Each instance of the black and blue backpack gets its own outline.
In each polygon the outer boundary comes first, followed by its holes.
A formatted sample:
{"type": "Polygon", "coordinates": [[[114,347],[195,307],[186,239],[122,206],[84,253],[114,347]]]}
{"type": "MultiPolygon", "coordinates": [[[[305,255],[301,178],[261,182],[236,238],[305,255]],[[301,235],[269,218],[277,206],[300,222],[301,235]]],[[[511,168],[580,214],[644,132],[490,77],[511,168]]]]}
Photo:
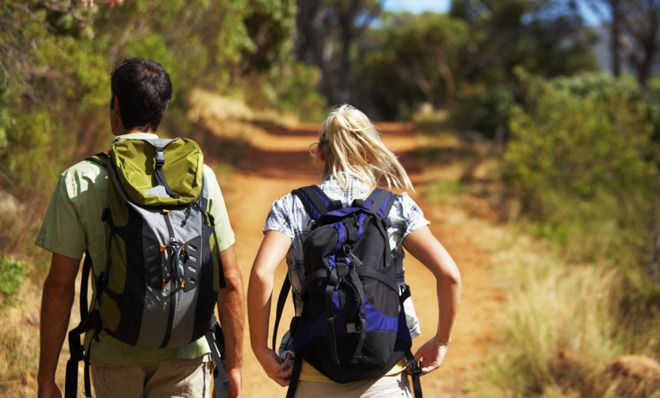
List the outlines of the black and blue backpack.
{"type": "MultiPolygon", "coordinates": [[[[287,397],[294,398],[303,360],[337,383],[347,383],[355,381],[380,378],[404,357],[413,371],[413,386],[416,398],[421,398],[420,369],[411,352],[411,337],[406,323],[403,302],[410,294],[408,287],[402,281],[403,249],[391,250],[387,232],[389,221],[387,217],[396,198],[396,194],[377,188],[364,200],[356,200],[348,207],[343,207],[341,202],[331,200],[318,186],[308,186],[292,191],[302,202],[306,211],[312,220],[312,229],[303,239],[304,273],[302,292],[303,307],[301,315],[293,318],[290,327],[294,348],[294,364],[287,397]]],[[[278,301],[272,344],[276,351],[277,329],[290,287],[289,279],[285,278],[278,301]]]]}

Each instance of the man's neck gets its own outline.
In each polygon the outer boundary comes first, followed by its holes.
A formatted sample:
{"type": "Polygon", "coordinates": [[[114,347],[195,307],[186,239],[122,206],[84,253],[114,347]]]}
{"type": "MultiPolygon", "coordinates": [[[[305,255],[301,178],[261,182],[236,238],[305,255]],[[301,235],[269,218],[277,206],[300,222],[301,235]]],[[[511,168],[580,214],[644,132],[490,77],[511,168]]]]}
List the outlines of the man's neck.
{"type": "Polygon", "coordinates": [[[144,133],[154,134],[154,132],[152,129],[144,130],[136,128],[137,129],[132,129],[128,131],[122,130],[119,131],[114,133],[115,136],[133,134],[146,134],[144,133]]]}
{"type": "Polygon", "coordinates": [[[125,133],[126,134],[131,134],[148,133],[153,134],[153,130],[152,129],[144,130],[136,128],[135,129],[131,129],[131,130],[125,133]]]}

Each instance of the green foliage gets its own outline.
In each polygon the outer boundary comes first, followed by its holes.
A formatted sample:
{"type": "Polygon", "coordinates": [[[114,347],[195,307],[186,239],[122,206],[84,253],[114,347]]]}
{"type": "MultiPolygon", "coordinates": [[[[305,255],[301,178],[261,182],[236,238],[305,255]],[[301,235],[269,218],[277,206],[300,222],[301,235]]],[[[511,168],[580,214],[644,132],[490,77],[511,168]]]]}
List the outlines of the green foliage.
{"type": "Polygon", "coordinates": [[[423,102],[438,108],[444,105],[455,95],[456,85],[461,73],[456,62],[456,55],[467,39],[468,27],[464,22],[442,14],[426,13],[421,15],[407,14],[387,14],[382,21],[382,26],[372,32],[372,48],[363,59],[357,83],[362,104],[366,111],[378,118],[388,119],[409,118],[423,102]]]}
{"type": "Polygon", "coordinates": [[[547,77],[551,77],[592,70],[596,67],[596,62],[590,50],[596,39],[595,34],[586,28],[579,9],[573,0],[540,0],[536,1],[516,0],[453,0],[450,15],[469,22],[471,28],[469,45],[465,47],[462,56],[462,65],[473,81],[478,79],[492,86],[512,81],[515,67],[522,67],[535,74],[547,77]]]}
{"type": "Polygon", "coordinates": [[[0,260],[0,303],[13,303],[24,281],[27,274],[26,265],[21,261],[8,257],[2,257],[0,260]]]}
{"type": "Polygon", "coordinates": [[[440,202],[445,201],[449,198],[455,197],[460,194],[466,192],[466,186],[459,181],[447,180],[440,180],[435,182],[428,187],[425,192],[425,197],[434,202],[440,202]]]}
{"type": "Polygon", "coordinates": [[[316,89],[320,79],[319,69],[296,61],[293,51],[294,43],[292,39],[296,33],[295,17],[296,7],[294,1],[254,0],[250,6],[245,18],[245,28],[251,40],[251,46],[245,50],[242,59],[245,76],[244,83],[248,82],[251,89],[245,90],[244,97],[247,103],[257,109],[275,109],[298,116],[301,120],[320,120],[324,115],[326,102],[316,89]]]}
{"type": "Polygon", "coordinates": [[[458,95],[457,100],[452,108],[448,122],[454,127],[460,130],[474,130],[489,138],[493,138],[500,134],[504,134],[508,129],[508,125],[511,114],[515,105],[515,97],[512,90],[504,87],[494,88],[490,89],[483,85],[468,85],[466,84],[458,95]]]}
{"type": "MultiPolygon", "coordinates": [[[[217,0],[169,1],[136,0],[113,8],[103,5],[87,8],[74,1],[55,2],[43,0],[18,1],[10,0],[0,5],[0,17],[4,27],[0,35],[0,142],[0,178],[11,185],[13,191],[21,197],[31,196],[43,199],[49,194],[54,174],[67,164],[107,145],[108,133],[106,108],[109,97],[109,72],[113,64],[126,57],[152,58],[160,62],[171,75],[175,90],[170,112],[175,116],[172,125],[179,129],[186,129],[181,116],[186,114],[187,96],[194,87],[202,86],[251,99],[263,107],[299,112],[305,115],[317,115],[325,105],[313,88],[318,79],[316,70],[295,63],[293,53],[296,5],[293,1],[251,0],[225,2],[217,0]]],[[[162,128],[169,129],[167,116],[162,128]]]]}
{"type": "Polygon", "coordinates": [[[600,260],[621,265],[639,264],[648,261],[653,234],[657,233],[659,180],[658,165],[651,156],[656,149],[652,140],[655,123],[653,117],[657,103],[645,101],[634,83],[623,81],[619,82],[609,77],[589,75],[549,82],[523,74],[522,81],[526,89],[522,106],[516,109],[511,120],[512,141],[508,145],[504,158],[506,179],[520,199],[523,213],[537,221],[537,232],[562,244],[570,258],[589,261],[600,260]],[[590,86],[599,87],[593,91],[590,86]]]}
{"type": "MultiPolygon", "coordinates": [[[[318,79],[316,68],[296,64],[293,53],[296,7],[294,1],[256,0],[227,1],[213,0],[134,0],[113,8],[102,2],[91,8],[83,7],[79,1],[9,0],[0,3],[0,18],[3,28],[0,32],[0,186],[25,207],[16,214],[0,214],[0,247],[22,253],[32,240],[18,237],[32,236],[60,171],[69,165],[107,147],[111,136],[107,120],[107,108],[110,95],[109,73],[119,60],[129,57],[152,58],[164,65],[173,80],[174,96],[161,129],[173,135],[191,135],[199,128],[188,120],[188,95],[198,86],[251,100],[261,108],[283,110],[317,119],[325,105],[314,89],[318,79]],[[35,209],[31,216],[25,215],[26,209],[35,209]]],[[[242,153],[235,150],[233,160],[242,153]]]]}
{"type": "Polygon", "coordinates": [[[289,113],[294,114],[301,120],[308,121],[320,121],[325,117],[325,113],[327,106],[325,98],[318,93],[315,88],[320,80],[320,74],[317,68],[300,63],[296,63],[274,71],[268,76],[272,76],[269,81],[278,82],[273,85],[273,94],[269,102],[270,105],[289,113]]]}
{"type": "Polygon", "coordinates": [[[460,81],[456,101],[451,104],[450,123],[462,130],[475,130],[489,137],[508,135],[508,125],[513,105],[518,99],[520,89],[516,80],[516,69],[523,69],[532,74],[549,78],[595,70],[597,66],[592,51],[596,36],[586,27],[574,2],[566,0],[546,0],[534,1],[512,0],[505,1],[485,0],[454,0],[449,14],[470,24],[469,37],[459,53],[457,62],[464,78],[460,81]]]}
{"type": "MultiPolygon", "coordinates": [[[[2,77],[0,87],[0,125],[4,147],[0,150],[0,163],[4,172],[3,177],[20,196],[30,195],[39,199],[50,191],[43,186],[51,186],[53,177],[63,159],[69,159],[75,151],[75,146],[61,145],[55,150],[50,146],[54,142],[75,142],[81,133],[78,119],[83,111],[90,107],[107,103],[107,82],[106,63],[103,56],[88,49],[95,44],[85,35],[76,36],[79,31],[75,26],[83,26],[88,17],[86,12],[77,13],[77,8],[68,3],[58,5],[36,1],[22,3],[12,1],[3,3],[0,16],[10,28],[0,33],[0,40],[3,44],[2,51],[11,57],[2,61],[2,77]],[[74,14],[71,27],[64,26],[52,18],[54,14],[63,15],[68,12],[74,14]]],[[[81,146],[90,140],[80,140],[81,146]]]]}

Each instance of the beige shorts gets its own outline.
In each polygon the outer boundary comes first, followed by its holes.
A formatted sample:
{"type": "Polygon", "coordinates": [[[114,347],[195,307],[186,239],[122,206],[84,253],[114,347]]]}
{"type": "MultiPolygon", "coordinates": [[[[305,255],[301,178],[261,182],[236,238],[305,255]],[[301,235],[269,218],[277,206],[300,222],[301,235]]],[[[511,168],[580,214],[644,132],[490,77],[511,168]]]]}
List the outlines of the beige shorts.
{"type": "Polygon", "coordinates": [[[376,380],[361,381],[344,384],[325,382],[317,382],[300,380],[296,390],[296,398],[384,398],[410,398],[411,396],[407,377],[404,371],[402,373],[390,376],[385,376],[376,380]]]}
{"type": "Polygon", "coordinates": [[[115,367],[91,366],[92,379],[95,393],[94,397],[103,398],[157,398],[167,397],[196,398],[211,398],[212,378],[210,372],[213,364],[205,357],[189,360],[171,360],[148,366],[134,367],[115,367]]]}

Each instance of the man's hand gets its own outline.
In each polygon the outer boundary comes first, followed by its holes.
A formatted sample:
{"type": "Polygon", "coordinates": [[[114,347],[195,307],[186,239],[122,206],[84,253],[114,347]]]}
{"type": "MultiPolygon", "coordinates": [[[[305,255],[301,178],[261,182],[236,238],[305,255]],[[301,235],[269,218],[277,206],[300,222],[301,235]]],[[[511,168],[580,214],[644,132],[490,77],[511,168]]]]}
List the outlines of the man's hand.
{"type": "Polygon", "coordinates": [[[240,368],[234,368],[232,369],[226,369],[226,373],[229,381],[230,382],[230,386],[227,392],[228,398],[239,398],[241,395],[241,386],[242,384],[240,368]]]}
{"type": "Polygon", "coordinates": [[[417,361],[421,361],[420,366],[423,375],[431,372],[438,368],[443,362],[446,355],[447,349],[446,343],[442,343],[437,337],[433,337],[420,347],[415,354],[415,358],[417,361]]]}

